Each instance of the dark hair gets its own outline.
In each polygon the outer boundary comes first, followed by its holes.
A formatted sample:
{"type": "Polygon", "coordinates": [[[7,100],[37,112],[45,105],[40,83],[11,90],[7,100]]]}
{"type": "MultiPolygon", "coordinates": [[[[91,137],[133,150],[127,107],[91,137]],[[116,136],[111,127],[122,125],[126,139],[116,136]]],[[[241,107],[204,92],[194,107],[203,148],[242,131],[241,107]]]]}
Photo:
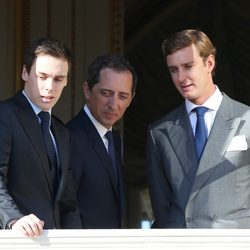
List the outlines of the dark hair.
{"type": "Polygon", "coordinates": [[[113,70],[117,72],[121,72],[128,71],[132,74],[132,94],[134,94],[136,89],[137,81],[137,75],[134,69],[131,65],[123,56],[116,54],[108,54],[97,57],[93,62],[92,62],[88,69],[87,74],[87,78],[86,80],[91,91],[95,84],[99,82],[100,72],[103,69],[108,68],[113,70]]]}
{"type": "Polygon", "coordinates": [[[49,55],[53,57],[62,58],[63,58],[67,61],[69,66],[69,70],[70,70],[71,62],[71,54],[69,50],[65,45],[65,44],[53,38],[49,38],[45,37],[47,38],[42,38],[32,43],[24,52],[24,64],[28,73],[30,73],[31,68],[34,62],[39,55],[49,55]]]}
{"type": "Polygon", "coordinates": [[[162,49],[164,57],[165,58],[166,56],[171,54],[178,50],[189,46],[193,44],[197,47],[198,51],[204,62],[206,60],[208,56],[212,54],[215,59],[216,55],[216,49],[209,38],[208,37],[205,33],[199,30],[193,29],[187,29],[182,31],[174,33],[174,34],[167,39],[162,43],[162,49]]]}

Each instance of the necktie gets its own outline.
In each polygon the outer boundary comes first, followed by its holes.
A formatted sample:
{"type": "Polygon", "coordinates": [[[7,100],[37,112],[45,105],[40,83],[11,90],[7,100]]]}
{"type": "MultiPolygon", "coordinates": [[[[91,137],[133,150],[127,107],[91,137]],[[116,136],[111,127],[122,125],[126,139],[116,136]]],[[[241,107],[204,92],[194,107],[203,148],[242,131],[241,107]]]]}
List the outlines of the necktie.
{"type": "Polygon", "coordinates": [[[115,150],[114,145],[112,132],[111,131],[107,131],[105,135],[108,141],[108,150],[109,154],[112,164],[113,170],[115,175],[115,179],[117,183],[118,174],[117,176],[117,163],[115,154],[115,150]]]}
{"type": "Polygon", "coordinates": [[[200,160],[207,138],[207,135],[206,128],[204,120],[204,116],[208,109],[209,108],[203,107],[198,107],[193,110],[196,112],[197,116],[197,120],[195,132],[195,141],[196,147],[197,159],[200,160]]]}
{"type": "Polygon", "coordinates": [[[46,147],[47,155],[49,160],[51,173],[52,177],[53,189],[55,194],[58,184],[58,173],[57,158],[55,148],[50,132],[50,116],[49,112],[46,112],[42,111],[38,114],[41,120],[41,124],[44,142],[46,147]]]}
{"type": "Polygon", "coordinates": [[[114,146],[113,135],[111,131],[107,131],[105,135],[108,141],[108,150],[109,154],[112,164],[113,170],[115,174],[115,177],[117,189],[119,195],[118,197],[119,203],[118,201],[119,206],[120,222],[121,224],[123,212],[124,206],[124,200],[122,183],[120,174],[120,164],[116,159],[115,150],[114,146]]]}

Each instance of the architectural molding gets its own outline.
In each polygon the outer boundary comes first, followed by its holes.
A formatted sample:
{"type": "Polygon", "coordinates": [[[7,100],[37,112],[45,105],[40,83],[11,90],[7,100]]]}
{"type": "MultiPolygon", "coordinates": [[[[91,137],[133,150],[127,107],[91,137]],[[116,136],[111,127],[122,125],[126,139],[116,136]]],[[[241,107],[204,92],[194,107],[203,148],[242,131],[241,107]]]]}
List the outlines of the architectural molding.
{"type": "Polygon", "coordinates": [[[250,229],[143,229],[126,229],[122,230],[45,230],[44,234],[37,238],[33,239],[25,237],[14,231],[8,230],[0,230],[0,245],[1,250],[6,249],[70,249],[117,249],[121,250],[134,249],[156,250],[161,249],[175,250],[184,249],[194,250],[205,249],[249,249],[250,245],[250,229]]]}
{"type": "Polygon", "coordinates": [[[24,7],[25,5],[25,0],[15,0],[15,86],[14,91],[18,91],[22,86],[21,74],[23,57],[24,43],[24,35],[25,31],[26,31],[24,27],[26,20],[26,12],[24,7]]]}

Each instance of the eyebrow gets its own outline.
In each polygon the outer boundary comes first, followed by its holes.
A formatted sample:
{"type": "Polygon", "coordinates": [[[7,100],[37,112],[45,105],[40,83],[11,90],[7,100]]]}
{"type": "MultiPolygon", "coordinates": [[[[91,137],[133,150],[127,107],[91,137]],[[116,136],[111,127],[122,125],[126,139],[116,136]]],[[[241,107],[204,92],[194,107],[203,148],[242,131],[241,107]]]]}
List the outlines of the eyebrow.
{"type": "MultiPolygon", "coordinates": [[[[186,65],[195,63],[195,61],[193,60],[189,61],[188,61],[181,64],[181,66],[185,66],[186,65]]],[[[173,65],[169,65],[168,67],[169,69],[172,68],[177,68],[177,66],[173,65]]]]}
{"type": "MultiPolygon", "coordinates": [[[[115,91],[109,89],[101,88],[103,89],[99,89],[102,91],[115,92],[115,91]]],[[[121,94],[127,95],[131,95],[131,93],[119,91],[118,93],[121,94]]]]}
{"type": "MultiPolygon", "coordinates": [[[[38,72],[36,73],[44,76],[48,76],[51,75],[44,72],[38,72]]],[[[54,77],[66,78],[68,76],[66,75],[57,75],[55,76],[54,77]]]]}

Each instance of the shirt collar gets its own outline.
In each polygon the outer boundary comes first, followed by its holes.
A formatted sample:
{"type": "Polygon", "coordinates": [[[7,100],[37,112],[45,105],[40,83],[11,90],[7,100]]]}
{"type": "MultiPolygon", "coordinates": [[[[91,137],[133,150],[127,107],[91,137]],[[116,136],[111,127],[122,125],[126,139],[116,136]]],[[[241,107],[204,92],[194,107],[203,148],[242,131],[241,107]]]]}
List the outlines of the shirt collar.
{"type": "MultiPolygon", "coordinates": [[[[43,110],[37,106],[31,101],[23,89],[22,93],[26,98],[30,104],[36,115],[37,115],[43,110]]],[[[48,112],[50,113],[51,116],[51,108],[48,112]]]]}
{"type": "MultiPolygon", "coordinates": [[[[100,136],[103,138],[106,133],[108,130],[107,128],[103,126],[100,122],[99,123],[91,113],[87,105],[83,105],[85,106],[83,108],[86,113],[96,128],[100,136]]],[[[112,130],[112,129],[113,128],[109,129],[112,130]]]]}
{"type": "MultiPolygon", "coordinates": [[[[207,109],[211,110],[218,111],[220,105],[222,101],[223,96],[216,84],[216,89],[214,93],[209,98],[206,102],[202,104],[202,106],[209,108],[207,109]]],[[[191,111],[198,106],[201,106],[201,105],[196,105],[187,99],[185,99],[185,103],[186,109],[189,115],[191,111]]]]}

